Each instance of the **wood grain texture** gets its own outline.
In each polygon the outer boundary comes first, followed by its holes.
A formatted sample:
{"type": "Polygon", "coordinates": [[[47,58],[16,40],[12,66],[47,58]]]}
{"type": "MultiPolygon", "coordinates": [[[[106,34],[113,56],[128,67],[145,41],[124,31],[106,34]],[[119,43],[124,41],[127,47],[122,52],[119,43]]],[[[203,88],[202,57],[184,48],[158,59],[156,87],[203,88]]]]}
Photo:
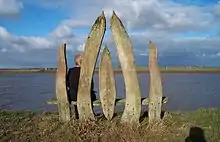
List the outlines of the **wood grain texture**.
{"type": "Polygon", "coordinates": [[[135,63],[133,49],[132,44],[126,31],[121,21],[113,11],[113,16],[112,14],[110,25],[111,23],[111,31],[114,41],[116,45],[117,52],[121,66],[123,75],[124,76],[126,93],[126,102],[124,111],[122,115],[121,122],[135,123],[139,124],[139,120],[141,111],[141,98],[139,85],[138,78],[135,66],[135,63]]]}
{"type": "Polygon", "coordinates": [[[150,41],[149,44],[149,66],[150,82],[149,99],[149,112],[148,110],[149,118],[149,122],[150,124],[154,124],[161,120],[162,101],[162,95],[163,97],[162,88],[161,76],[157,61],[157,49],[155,45],[150,41]]]}
{"type": "Polygon", "coordinates": [[[68,122],[70,119],[70,111],[71,113],[70,106],[68,100],[66,86],[66,75],[67,71],[66,56],[66,43],[59,48],[58,49],[58,60],[57,64],[56,81],[56,96],[58,101],[58,105],[59,119],[64,122],[68,122]]]}
{"type": "Polygon", "coordinates": [[[90,95],[91,83],[94,71],[95,65],[97,61],[97,57],[100,51],[100,47],[105,33],[106,27],[106,21],[105,16],[103,11],[102,14],[98,17],[93,25],[90,33],[85,44],[85,50],[83,56],[79,81],[78,91],[77,102],[77,106],[79,114],[79,119],[82,120],[86,121],[91,120],[95,120],[94,115],[91,104],[91,99],[90,95]]]}
{"type": "Polygon", "coordinates": [[[100,62],[99,75],[99,91],[101,103],[103,111],[103,112],[105,116],[108,120],[111,120],[114,114],[115,103],[116,95],[115,81],[113,69],[111,60],[110,53],[107,47],[106,45],[102,53],[100,62]]]}

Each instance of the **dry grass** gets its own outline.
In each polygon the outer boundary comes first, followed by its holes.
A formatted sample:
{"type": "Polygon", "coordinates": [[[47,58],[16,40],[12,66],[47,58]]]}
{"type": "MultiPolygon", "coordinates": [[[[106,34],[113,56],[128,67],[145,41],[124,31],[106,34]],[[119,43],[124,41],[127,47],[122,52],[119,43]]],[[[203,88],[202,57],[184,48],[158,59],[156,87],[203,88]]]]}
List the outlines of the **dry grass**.
{"type": "Polygon", "coordinates": [[[196,126],[202,128],[204,131],[207,142],[216,142],[220,141],[220,109],[207,109],[205,110],[200,110],[192,112],[172,113],[166,113],[162,121],[156,125],[152,126],[148,126],[148,121],[146,117],[138,128],[133,127],[133,128],[128,125],[119,123],[120,116],[116,116],[111,122],[106,120],[102,116],[95,122],[78,122],[77,120],[73,120],[67,124],[61,123],[58,121],[58,117],[57,113],[48,113],[36,114],[29,112],[0,112],[0,142],[6,141],[19,142],[31,141],[36,142],[42,141],[49,142],[75,142],[79,141],[108,142],[162,142],[160,141],[169,142],[183,142],[188,135],[191,127],[196,126]]]}

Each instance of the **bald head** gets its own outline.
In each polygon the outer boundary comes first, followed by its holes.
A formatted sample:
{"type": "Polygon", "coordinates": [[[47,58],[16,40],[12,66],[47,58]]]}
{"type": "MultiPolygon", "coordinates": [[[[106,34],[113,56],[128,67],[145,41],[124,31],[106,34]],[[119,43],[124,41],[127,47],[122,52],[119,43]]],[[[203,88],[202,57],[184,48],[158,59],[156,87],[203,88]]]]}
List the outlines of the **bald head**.
{"type": "Polygon", "coordinates": [[[74,61],[77,66],[81,66],[82,60],[82,53],[79,53],[75,55],[74,61]]]}

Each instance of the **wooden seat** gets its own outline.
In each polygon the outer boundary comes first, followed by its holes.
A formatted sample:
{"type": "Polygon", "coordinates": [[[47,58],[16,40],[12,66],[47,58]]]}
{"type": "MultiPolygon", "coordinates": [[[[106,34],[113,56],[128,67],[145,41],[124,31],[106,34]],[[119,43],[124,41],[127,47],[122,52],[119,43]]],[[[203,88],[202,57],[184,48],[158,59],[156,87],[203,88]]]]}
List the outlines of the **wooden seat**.
{"type": "MultiPolygon", "coordinates": [[[[125,103],[125,98],[117,98],[115,102],[116,107],[118,105],[124,105],[125,103]]],[[[143,105],[148,105],[149,101],[149,98],[147,97],[145,97],[141,99],[142,106],[143,105]]],[[[57,103],[57,99],[51,99],[47,101],[47,104],[52,105],[58,104],[57,103]]],[[[101,101],[98,99],[94,101],[93,104],[95,106],[101,106],[101,101]]],[[[168,98],[166,97],[162,97],[162,103],[165,104],[168,102],[168,98]]],[[[76,105],[77,103],[76,101],[72,101],[71,104],[76,105]]]]}

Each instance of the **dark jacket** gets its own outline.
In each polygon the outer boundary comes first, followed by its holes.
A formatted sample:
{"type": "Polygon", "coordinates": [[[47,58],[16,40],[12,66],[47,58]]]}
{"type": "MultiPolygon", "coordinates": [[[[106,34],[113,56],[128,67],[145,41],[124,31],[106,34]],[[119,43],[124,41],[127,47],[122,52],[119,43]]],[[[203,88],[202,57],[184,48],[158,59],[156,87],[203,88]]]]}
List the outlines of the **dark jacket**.
{"type": "MultiPolygon", "coordinates": [[[[78,88],[80,73],[80,67],[73,67],[75,68],[70,68],[67,75],[67,87],[69,88],[67,92],[68,92],[68,96],[69,102],[72,101],[77,101],[77,96],[78,88]]],[[[96,100],[96,95],[94,89],[94,83],[92,78],[91,87],[91,99],[92,101],[96,100]]]]}

